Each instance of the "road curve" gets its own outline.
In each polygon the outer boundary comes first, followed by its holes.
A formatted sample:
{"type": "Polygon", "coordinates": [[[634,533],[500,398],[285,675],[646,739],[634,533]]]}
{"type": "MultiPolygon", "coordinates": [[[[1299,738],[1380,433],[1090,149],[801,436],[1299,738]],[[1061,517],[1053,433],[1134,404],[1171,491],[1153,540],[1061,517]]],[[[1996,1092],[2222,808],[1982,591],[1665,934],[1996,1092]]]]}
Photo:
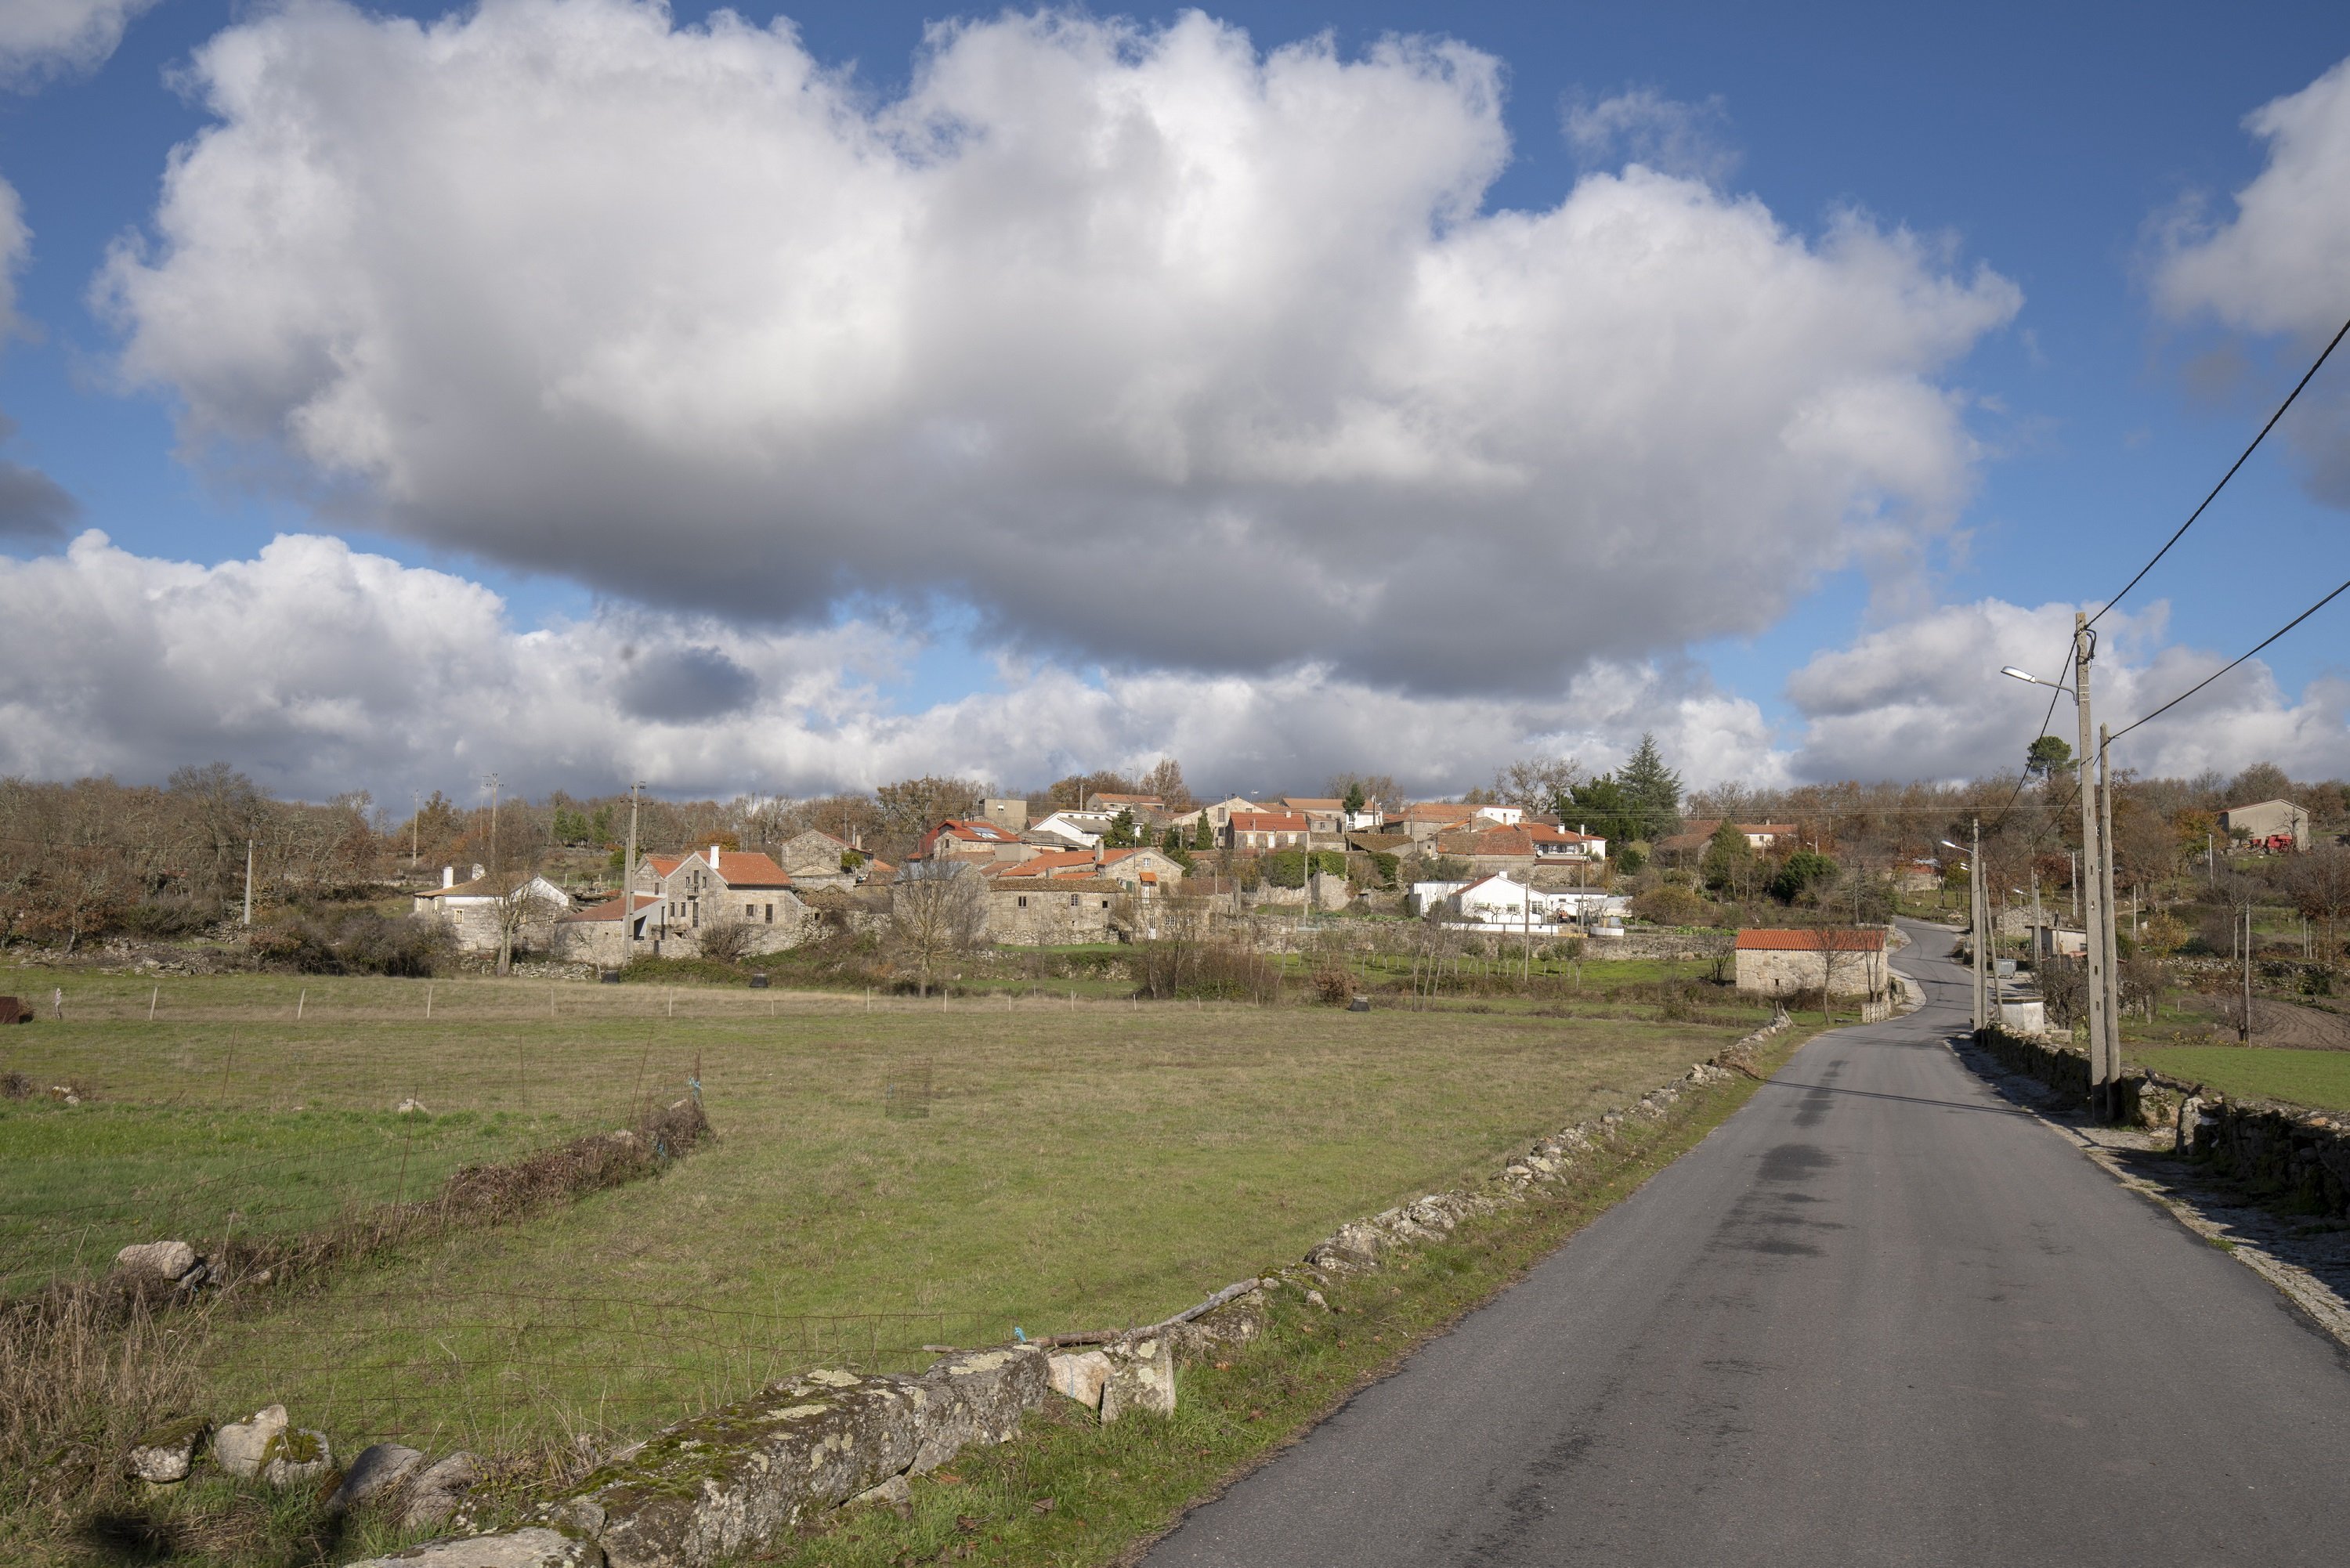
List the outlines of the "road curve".
{"type": "Polygon", "coordinates": [[[1153,1568],[1476,1564],[2141,1564],[2151,1560],[2340,1564],[2350,1552],[2350,1360],[2252,1274],[2112,1181],[2056,1133],[2003,1104],[1954,1058],[1946,1040],[1965,1028],[1969,985],[1939,929],[1919,926],[1896,964],[1922,982],[1929,1004],[1916,1014],[1817,1037],[1724,1126],[1497,1298],[1273,1461],[1190,1516],[1147,1557],[1153,1568]]]}

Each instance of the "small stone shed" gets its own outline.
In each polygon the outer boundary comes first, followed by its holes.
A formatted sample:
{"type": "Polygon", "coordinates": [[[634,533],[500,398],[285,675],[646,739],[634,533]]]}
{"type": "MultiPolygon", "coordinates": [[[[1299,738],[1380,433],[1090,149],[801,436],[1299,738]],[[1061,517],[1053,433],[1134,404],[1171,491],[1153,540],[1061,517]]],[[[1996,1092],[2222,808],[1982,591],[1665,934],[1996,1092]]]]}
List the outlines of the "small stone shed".
{"type": "Polygon", "coordinates": [[[1737,990],[1742,993],[1764,996],[1792,996],[1807,992],[1840,996],[1880,996],[1888,985],[1885,932],[1881,928],[1751,929],[1739,931],[1734,950],[1737,990]]]}

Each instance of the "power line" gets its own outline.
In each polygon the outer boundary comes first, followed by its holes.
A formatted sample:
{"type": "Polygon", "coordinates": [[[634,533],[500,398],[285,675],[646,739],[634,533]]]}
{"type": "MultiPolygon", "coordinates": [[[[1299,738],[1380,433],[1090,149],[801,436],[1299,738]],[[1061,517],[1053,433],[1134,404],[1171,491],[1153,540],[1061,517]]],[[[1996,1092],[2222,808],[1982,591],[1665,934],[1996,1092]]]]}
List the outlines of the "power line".
{"type": "Polygon", "coordinates": [[[2350,580],[2346,580],[2334,589],[2248,651],[2202,680],[2108,737],[2108,744],[2187,700],[2262,651],[2350,588],[2350,580]]]}
{"type": "Polygon", "coordinates": [[[2350,319],[2346,321],[2245,449],[2194,511],[2137,573],[2087,621],[2092,626],[2120,601],[2158,563],[2197,521],[2267,437],[2346,335],[2350,335],[2350,319]]]}

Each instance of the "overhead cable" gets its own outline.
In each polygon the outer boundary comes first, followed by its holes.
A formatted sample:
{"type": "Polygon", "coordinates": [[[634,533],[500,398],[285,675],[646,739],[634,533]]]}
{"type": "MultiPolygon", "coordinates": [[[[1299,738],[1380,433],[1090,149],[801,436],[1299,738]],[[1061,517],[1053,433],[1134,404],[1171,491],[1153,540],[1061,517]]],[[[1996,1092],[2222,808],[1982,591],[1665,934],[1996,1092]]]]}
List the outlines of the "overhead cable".
{"type": "Polygon", "coordinates": [[[2107,745],[2187,700],[2262,651],[2350,588],[2350,579],[2345,582],[2248,651],[2192,687],[2107,737],[2107,745]]]}

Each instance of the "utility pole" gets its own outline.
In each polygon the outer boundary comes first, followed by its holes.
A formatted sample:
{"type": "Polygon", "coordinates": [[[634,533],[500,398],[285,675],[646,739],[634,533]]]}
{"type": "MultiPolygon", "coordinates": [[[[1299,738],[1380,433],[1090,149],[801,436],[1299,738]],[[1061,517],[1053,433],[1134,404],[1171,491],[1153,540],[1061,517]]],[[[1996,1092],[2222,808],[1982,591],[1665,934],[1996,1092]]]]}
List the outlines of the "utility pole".
{"type": "Polygon", "coordinates": [[[2117,950],[2118,905],[2115,895],[2112,821],[2111,769],[2107,728],[2100,724],[2098,757],[2101,838],[2099,847],[2100,892],[2103,919],[2105,992],[2103,1010],[2106,1032],[2102,1078],[2096,1083],[2096,1107],[2101,1118],[2110,1121],[2119,1117],[2118,1087],[2120,1077],[2120,1021],[2117,950]]]}
{"type": "Polygon", "coordinates": [[[2106,1008],[2108,953],[2105,934],[2106,911],[2102,894],[2103,844],[2095,780],[2090,771],[2099,758],[2092,749],[2093,727],[2090,680],[2095,637],[2086,625],[2086,613],[2076,611],[2074,652],[2078,739],[2078,789],[2082,812],[2083,884],[2085,896],[2085,946],[2089,1014],[2088,1046],[2093,1115],[2102,1121],[2106,1114],[2108,1073],[2105,1057],[2106,1035],[2106,1008]]]}
{"type": "Polygon", "coordinates": [[[1980,821],[1977,817],[1972,824],[1970,871],[1970,923],[1973,929],[1973,1026],[1979,1036],[1989,1023],[1987,974],[1989,938],[1986,928],[1983,867],[1981,846],[1980,821]]]}
{"type": "Polygon", "coordinates": [[[253,881],[255,859],[255,841],[249,837],[248,842],[244,877],[243,915],[243,925],[249,928],[252,922],[253,908],[253,881]]]}
{"type": "Polygon", "coordinates": [[[2251,1042],[2252,993],[2251,979],[2253,936],[2253,909],[2248,901],[2243,909],[2241,975],[2241,1011],[2239,1033],[2240,1044],[2249,1045],[2251,1042]]]}
{"type": "Polygon", "coordinates": [[[494,772],[487,780],[492,795],[489,846],[491,857],[491,870],[494,875],[498,868],[497,846],[500,776],[494,772]]]}
{"type": "Polygon", "coordinates": [[[633,960],[633,890],[634,870],[637,856],[639,818],[638,814],[639,793],[642,786],[642,781],[634,781],[630,787],[630,818],[620,893],[620,917],[622,936],[621,953],[624,967],[633,960]]]}
{"type": "Polygon", "coordinates": [[[411,872],[416,868],[420,857],[421,809],[421,793],[411,790],[411,872]]]}

